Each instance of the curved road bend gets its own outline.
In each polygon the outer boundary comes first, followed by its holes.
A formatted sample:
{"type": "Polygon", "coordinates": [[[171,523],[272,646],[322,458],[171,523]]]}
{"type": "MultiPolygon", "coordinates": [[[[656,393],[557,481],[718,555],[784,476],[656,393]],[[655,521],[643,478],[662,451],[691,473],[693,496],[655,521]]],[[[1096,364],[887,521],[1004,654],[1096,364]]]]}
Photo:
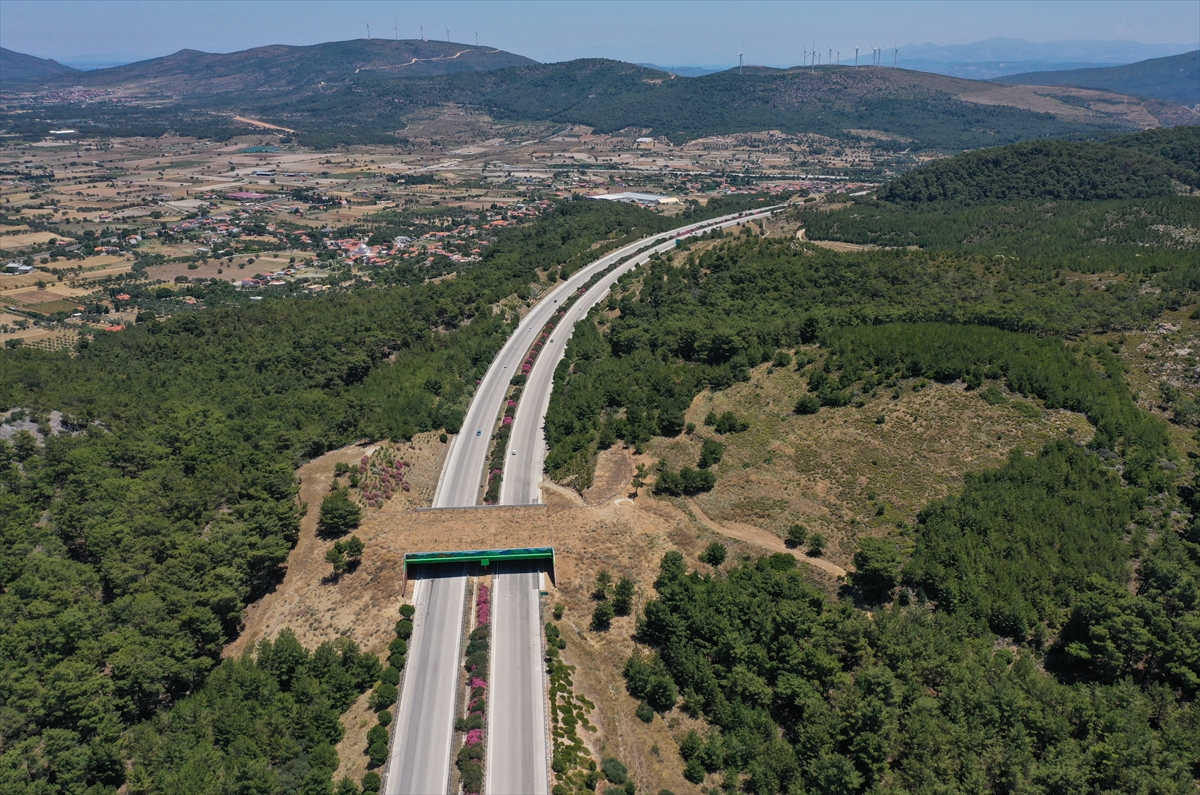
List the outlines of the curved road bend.
{"type": "Polygon", "coordinates": [[[486,760],[487,774],[484,792],[490,795],[547,795],[549,784],[549,766],[543,680],[543,649],[538,594],[541,583],[540,567],[531,562],[499,564],[494,575],[491,663],[486,760]]]}
{"type": "Polygon", "coordinates": [[[540,330],[565,300],[596,273],[605,270],[618,260],[656,241],[667,241],[686,230],[706,231],[715,226],[727,226],[759,216],[777,208],[764,208],[742,219],[733,214],[686,226],[635,241],[602,257],[581,269],[549,292],[531,308],[489,367],[473,397],[460,432],[451,444],[433,500],[433,508],[474,506],[478,503],[491,436],[500,414],[511,378],[518,373],[526,352],[540,330]]]}
{"type": "Polygon", "coordinates": [[[465,568],[446,566],[424,570],[415,581],[414,601],[416,612],[400,703],[384,784],[384,795],[445,795],[449,787],[449,775],[454,733],[455,703],[461,665],[462,620],[468,580],[465,568]]]}
{"type": "MultiPolygon", "coordinates": [[[[584,319],[592,308],[606,298],[610,289],[623,274],[644,263],[655,253],[665,252],[675,246],[672,238],[619,266],[601,279],[579,299],[543,348],[530,373],[514,418],[505,457],[500,504],[505,505],[539,504],[542,500],[538,483],[542,480],[546,449],[544,424],[553,386],[554,373],[565,352],[576,322],[584,319]]],[[[698,234],[717,226],[724,228],[760,218],[781,208],[775,206],[760,210],[741,218],[718,219],[696,228],[698,234]]]]}

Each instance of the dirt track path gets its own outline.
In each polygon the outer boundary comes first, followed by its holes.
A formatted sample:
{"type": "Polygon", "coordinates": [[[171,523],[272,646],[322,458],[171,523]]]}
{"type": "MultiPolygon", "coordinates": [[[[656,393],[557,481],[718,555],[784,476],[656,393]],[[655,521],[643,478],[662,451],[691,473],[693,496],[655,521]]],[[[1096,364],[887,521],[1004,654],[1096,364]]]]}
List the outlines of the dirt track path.
{"type": "Polygon", "coordinates": [[[825,559],[809,556],[787,547],[782,539],[767,531],[744,524],[720,525],[706,515],[700,508],[694,499],[688,498],[686,503],[698,522],[709,529],[722,535],[754,544],[776,552],[782,552],[793,555],[797,560],[819,569],[835,577],[841,577],[847,575],[847,570],[825,559]]]}

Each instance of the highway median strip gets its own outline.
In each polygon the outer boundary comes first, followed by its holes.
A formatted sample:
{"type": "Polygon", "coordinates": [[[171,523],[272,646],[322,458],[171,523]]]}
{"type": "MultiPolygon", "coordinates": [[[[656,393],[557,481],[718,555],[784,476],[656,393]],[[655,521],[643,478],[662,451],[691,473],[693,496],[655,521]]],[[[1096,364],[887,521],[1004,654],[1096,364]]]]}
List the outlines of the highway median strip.
{"type": "Polygon", "coordinates": [[[455,764],[459,772],[459,781],[463,795],[478,795],[482,792],[484,779],[485,729],[487,714],[487,697],[490,644],[491,592],[488,585],[481,583],[478,587],[476,596],[475,627],[470,633],[465,651],[464,668],[468,693],[465,716],[457,719],[455,725],[457,731],[464,733],[463,744],[457,755],[455,764]]]}

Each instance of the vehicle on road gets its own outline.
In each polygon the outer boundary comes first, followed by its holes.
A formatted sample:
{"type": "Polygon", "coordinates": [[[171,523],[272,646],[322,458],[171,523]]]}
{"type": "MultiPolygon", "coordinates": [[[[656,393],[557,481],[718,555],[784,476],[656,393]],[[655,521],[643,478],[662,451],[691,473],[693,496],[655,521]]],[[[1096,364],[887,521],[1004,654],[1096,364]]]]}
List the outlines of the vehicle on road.
{"type": "Polygon", "coordinates": [[[481,436],[481,429],[476,431],[476,437],[481,436]]]}

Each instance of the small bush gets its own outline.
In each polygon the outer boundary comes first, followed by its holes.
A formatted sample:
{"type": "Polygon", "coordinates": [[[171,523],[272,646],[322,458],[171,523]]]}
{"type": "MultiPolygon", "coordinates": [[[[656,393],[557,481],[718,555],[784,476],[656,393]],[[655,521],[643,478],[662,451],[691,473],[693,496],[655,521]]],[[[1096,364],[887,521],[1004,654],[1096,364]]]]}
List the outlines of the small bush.
{"type": "Polygon", "coordinates": [[[395,704],[398,697],[398,691],[395,685],[385,682],[381,682],[373,692],[370,698],[370,704],[374,709],[379,710],[385,709],[395,704]]]}
{"type": "Polygon", "coordinates": [[[592,631],[607,631],[611,626],[612,619],[615,617],[615,609],[611,601],[606,600],[597,604],[592,616],[591,627],[592,631]]]}
{"type": "Polygon", "coordinates": [[[561,603],[555,603],[553,610],[553,615],[555,620],[561,620],[564,614],[565,610],[565,606],[561,603]]]}
{"type": "Polygon", "coordinates": [[[388,663],[391,667],[401,671],[406,663],[406,655],[397,653],[389,656],[388,663]]]}
{"type": "Polygon", "coordinates": [[[322,533],[329,536],[340,536],[358,527],[361,521],[361,508],[350,500],[347,490],[340,488],[324,498],[320,508],[318,526],[322,533]]]}
{"type": "Polygon", "coordinates": [[[361,780],[362,789],[364,793],[377,793],[382,785],[381,777],[376,773],[372,771],[366,773],[361,780]]]}
{"type": "Polygon", "coordinates": [[[413,630],[413,626],[412,622],[406,619],[402,619],[395,624],[395,632],[398,638],[406,640],[412,635],[413,630]]]}
{"type": "Polygon", "coordinates": [[[367,734],[367,740],[368,746],[374,745],[380,743],[386,744],[388,740],[388,731],[382,724],[371,727],[367,734]]]}
{"type": "Polygon", "coordinates": [[[455,730],[461,732],[467,732],[476,729],[483,728],[483,718],[479,715],[473,714],[466,717],[457,718],[455,722],[455,730]]]}
{"type": "Polygon", "coordinates": [[[821,406],[819,399],[813,395],[803,395],[796,403],[794,409],[795,414],[800,415],[809,415],[818,413],[821,406]]]}
{"type": "Polygon", "coordinates": [[[402,604],[399,609],[399,612],[402,617],[407,619],[411,619],[415,613],[415,607],[410,604],[402,604]]]}
{"type": "Polygon", "coordinates": [[[701,561],[714,567],[718,567],[724,563],[727,557],[727,549],[724,544],[714,541],[707,546],[700,557],[701,561]]]}
{"type": "Polygon", "coordinates": [[[707,439],[703,442],[697,466],[701,469],[707,469],[719,463],[722,459],[724,451],[724,445],[712,439],[707,439]]]}
{"type": "Polygon", "coordinates": [[[380,767],[386,763],[388,755],[388,746],[384,743],[380,742],[371,745],[368,749],[369,765],[372,767],[380,767]]]}
{"type": "Polygon", "coordinates": [[[389,652],[393,654],[406,654],[408,650],[408,644],[406,640],[399,638],[395,638],[389,644],[389,652]]]}
{"type": "Polygon", "coordinates": [[[725,412],[718,416],[713,424],[714,430],[722,435],[744,431],[749,428],[749,423],[732,412],[725,412]]]}
{"type": "Polygon", "coordinates": [[[636,708],[635,713],[638,718],[645,723],[650,723],[654,716],[654,711],[648,703],[642,702],[636,708]]]}
{"type": "Polygon", "coordinates": [[[824,554],[827,541],[825,537],[819,533],[814,533],[809,542],[808,553],[810,556],[819,557],[824,554]]]}
{"type": "Polygon", "coordinates": [[[393,721],[393,714],[388,710],[384,710],[378,713],[377,717],[379,725],[386,727],[393,721]]]}
{"type": "MultiPolygon", "coordinates": [[[[619,616],[626,616],[630,614],[632,610],[633,598],[635,591],[635,583],[629,578],[623,577],[616,584],[612,601],[615,614],[619,616]]],[[[560,640],[560,644],[559,648],[565,648],[565,643],[560,640]]]]}
{"type": "Polygon", "coordinates": [[[788,529],[785,544],[790,548],[799,548],[804,544],[808,536],[808,532],[806,528],[799,524],[792,524],[788,529]]]}
{"type": "Polygon", "coordinates": [[[380,678],[382,682],[393,685],[398,685],[401,678],[400,671],[394,667],[388,667],[382,671],[380,678]]]}
{"type": "Polygon", "coordinates": [[[626,766],[617,759],[612,757],[607,757],[601,763],[601,770],[604,774],[605,778],[611,783],[620,785],[625,783],[628,778],[628,772],[626,766]]]}

